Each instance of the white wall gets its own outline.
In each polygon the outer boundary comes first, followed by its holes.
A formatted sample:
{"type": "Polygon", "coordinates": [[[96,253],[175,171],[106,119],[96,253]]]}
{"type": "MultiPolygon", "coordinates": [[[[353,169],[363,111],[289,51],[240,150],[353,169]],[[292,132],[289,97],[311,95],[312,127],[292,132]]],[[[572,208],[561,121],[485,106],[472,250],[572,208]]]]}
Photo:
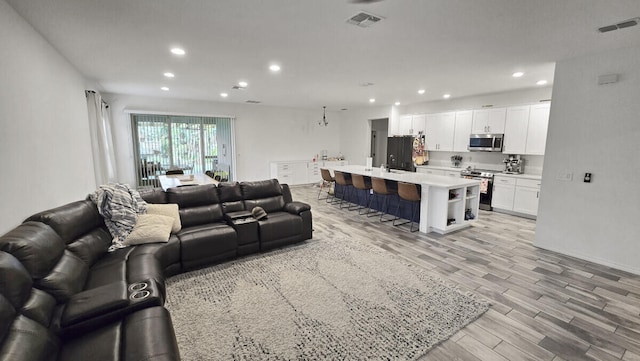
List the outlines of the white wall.
{"type": "Polygon", "coordinates": [[[291,108],[204,101],[146,97],[116,94],[102,94],[110,106],[113,121],[116,152],[120,182],[135,185],[135,169],[130,116],[125,110],[132,110],[179,114],[193,114],[235,117],[237,168],[237,180],[254,180],[265,179],[270,176],[269,165],[270,161],[291,160],[310,160],[325,148],[330,156],[336,156],[340,151],[340,113],[327,111],[328,127],[319,127],[318,122],[322,117],[322,109],[314,110],[304,110],[291,108]]]}
{"type": "Polygon", "coordinates": [[[0,197],[3,203],[0,209],[0,235],[9,230],[34,213],[84,198],[95,189],[94,171],[89,138],[88,116],[84,91],[84,79],[62,56],[4,1],[0,0],[0,40],[3,50],[0,60],[0,168],[3,172],[0,190],[0,197]]]}
{"type": "Polygon", "coordinates": [[[620,50],[557,62],[554,85],[554,99],[552,103],[535,243],[537,246],[640,274],[640,243],[637,238],[640,233],[640,140],[640,48],[629,48],[620,50]],[[620,81],[615,84],[597,86],[597,76],[612,73],[620,74],[620,81]],[[573,181],[561,181],[556,179],[558,173],[566,170],[573,173],[573,181]],[[592,183],[583,183],[583,176],[586,171],[593,174],[592,183]]]}
{"type": "Polygon", "coordinates": [[[371,125],[369,121],[370,119],[390,118],[393,114],[395,107],[372,106],[359,109],[349,110],[342,113],[343,118],[340,125],[341,139],[340,147],[346,159],[352,164],[366,164],[366,158],[370,156],[371,140],[371,125]]]}

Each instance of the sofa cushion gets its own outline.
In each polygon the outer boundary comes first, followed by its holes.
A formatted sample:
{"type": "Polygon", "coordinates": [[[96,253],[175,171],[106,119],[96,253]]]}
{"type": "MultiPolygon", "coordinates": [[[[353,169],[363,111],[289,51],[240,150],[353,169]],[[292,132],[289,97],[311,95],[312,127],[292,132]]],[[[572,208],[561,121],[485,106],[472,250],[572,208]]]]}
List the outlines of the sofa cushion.
{"type": "Polygon", "coordinates": [[[32,285],[32,280],[30,274],[18,260],[10,254],[4,252],[0,252],[0,291],[2,294],[11,304],[16,309],[22,306],[30,296],[32,285]]]}
{"type": "Polygon", "coordinates": [[[147,204],[147,214],[156,214],[171,217],[174,221],[171,229],[171,233],[176,233],[180,231],[182,227],[180,220],[179,208],[177,204],[147,204]]]}
{"type": "Polygon", "coordinates": [[[296,215],[293,215],[287,212],[277,212],[273,213],[270,213],[267,219],[261,220],[259,222],[260,243],[264,243],[280,239],[302,234],[302,229],[303,225],[302,218],[296,215]]]}
{"type": "Polygon", "coordinates": [[[125,245],[133,245],[151,243],[156,243],[160,242],[165,243],[169,240],[172,226],[174,222],[173,218],[157,214],[140,214],[138,218],[137,222],[130,234],[127,237],[124,242],[125,245]]]}
{"type": "Polygon", "coordinates": [[[179,208],[193,207],[220,203],[217,191],[215,185],[199,185],[195,186],[179,187],[170,188],[166,191],[168,203],[173,203],[178,204],[179,208]]]}
{"type": "Polygon", "coordinates": [[[85,283],[89,268],[86,263],[69,251],[65,251],[59,262],[54,267],[49,274],[35,282],[36,286],[54,296],[59,303],[64,303],[74,294],[81,291],[85,283]]]}
{"type": "Polygon", "coordinates": [[[167,198],[165,193],[162,188],[154,188],[150,189],[142,190],[138,189],[139,193],[143,200],[145,200],[149,204],[160,204],[167,203],[167,198]]]}
{"type": "Polygon", "coordinates": [[[261,207],[268,213],[274,212],[282,210],[285,203],[280,183],[275,179],[261,181],[243,182],[240,183],[242,190],[244,201],[245,210],[250,210],[256,207],[261,207]]]}
{"type": "Polygon", "coordinates": [[[60,340],[48,329],[39,323],[22,315],[18,315],[11,324],[8,332],[4,339],[0,350],[3,360],[20,361],[47,360],[55,360],[60,346],[60,340]]]}
{"type": "Polygon", "coordinates": [[[210,264],[236,255],[237,245],[237,235],[234,229],[223,222],[217,222],[182,229],[178,234],[181,243],[182,259],[183,266],[189,268],[193,268],[201,265],[210,264]]]}
{"type": "Polygon", "coordinates": [[[93,265],[99,258],[107,254],[108,249],[112,242],[112,237],[105,228],[96,228],[67,245],[67,249],[69,250],[85,262],[89,266],[93,265]]]}
{"type": "Polygon", "coordinates": [[[20,311],[24,315],[46,327],[49,327],[53,316],[56,304],[55,298],[50,294],[35,288],[31,288],[31,295],[20,311]]]}
{"type": "Polygon", "coordinates": [[[223,210],[225,214],[242,211],[245,210],[243,200],[242,190],[239,183],[236,182],[232,183],[224,182],[218,184],[218,190],[223,207],[223,210]]]}
{"type": "Polygon", "coordinates": [[[65,244],[61,237],[49,226],[39,222],[29,221],[18,226],[0,238],[0,250],[4,251],[11,254],[20,261],[30,274],[33,279],[39,279],[47,275],[60,259],[65,249],[65,244]]]}
{"type": "Polygon", "coordinates": [[[110,252],[99,260],[91,267],[84,289],[89,289],[102,286],[112,282],[127,281],[126,277],[127,267],[126,263],[129,256],[139,245],[135,247],[129,247],[118,249],[112,252],[110,252]]]}
{"type": "Polygon", "coordinates": [[[70,243],[77,238],[95,228],[102,226],[104,222],[102,216],[99,214],[95,204],[89,200],[83,200],[70,203],[62,206],[38,213],[28,218],[27,221],[38,221],[49,225],[55,230],[66,243],[70,243]]]}
{"type": "Polygon", "coordinates": [[[3,340],[8,333],[9,332],[9,328],[13,321],[16,315],[16,310],[7,299],[4,295],[0,294],[0,341],[3,340]]]}

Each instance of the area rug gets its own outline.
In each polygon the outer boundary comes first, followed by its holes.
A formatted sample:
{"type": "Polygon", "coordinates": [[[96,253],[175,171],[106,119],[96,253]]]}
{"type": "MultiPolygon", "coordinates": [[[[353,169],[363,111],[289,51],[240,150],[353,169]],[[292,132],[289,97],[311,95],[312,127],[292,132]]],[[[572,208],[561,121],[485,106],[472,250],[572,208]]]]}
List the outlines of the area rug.
{"type": "Polygon", "coordinates": [[[168,280],[166,306],[171,314],[183,361],[208,360],[415,360],[484,313],[489,307],[488,303],[472,294],[466,293],[431,276],[422,268],[410,265],[384,250],[352,239],[316,240],[290,247],[179,275],[168,280]]]}

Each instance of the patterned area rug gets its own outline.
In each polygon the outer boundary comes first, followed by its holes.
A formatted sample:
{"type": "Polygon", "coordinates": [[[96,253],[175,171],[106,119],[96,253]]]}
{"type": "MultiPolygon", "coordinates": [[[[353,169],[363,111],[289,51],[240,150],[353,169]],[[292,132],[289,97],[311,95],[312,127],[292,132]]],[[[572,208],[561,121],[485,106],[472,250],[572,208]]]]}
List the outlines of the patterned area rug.
{"type": "Polygon", "coordinates": [[[196,271],[181,274],[168,280],[166,306],[170,311],[183,360],[410,360],[418,358],[484,313],[489,307],[488,303],[428,275],[424,269],[409,265],[384,250],[350,239],[314,241],[196,271]]]}

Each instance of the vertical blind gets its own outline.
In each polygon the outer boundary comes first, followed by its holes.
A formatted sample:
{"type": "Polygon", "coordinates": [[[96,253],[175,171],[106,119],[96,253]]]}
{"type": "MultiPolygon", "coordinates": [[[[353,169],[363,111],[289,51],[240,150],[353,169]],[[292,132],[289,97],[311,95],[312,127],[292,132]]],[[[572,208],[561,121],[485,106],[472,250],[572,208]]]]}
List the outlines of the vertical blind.
{"type": "Polygon", "coordinates": [[[217,178],[231,180],[232,136],[231,118],[163,115],[143,114],[132,114],[133,139],[136,159],[135,163],[138,186],[159,186],[157,176],[164,174],[170,170],[178,170],[188,174],[211,172],[217,178]]]}

